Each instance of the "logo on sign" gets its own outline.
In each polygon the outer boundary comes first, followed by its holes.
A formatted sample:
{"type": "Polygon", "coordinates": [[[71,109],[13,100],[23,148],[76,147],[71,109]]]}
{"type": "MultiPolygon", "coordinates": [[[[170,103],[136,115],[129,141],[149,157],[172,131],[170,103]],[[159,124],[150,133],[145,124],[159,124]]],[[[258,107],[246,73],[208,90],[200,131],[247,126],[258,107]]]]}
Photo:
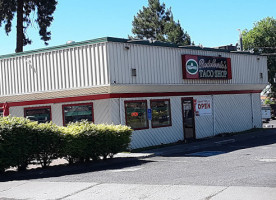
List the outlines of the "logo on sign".
{"type": "Polygon", "coordinates": [[[194,75],[198,72],[198,63],[193,59],[189,59],[186,63],[186,69],[189,74],[194,75]]]}

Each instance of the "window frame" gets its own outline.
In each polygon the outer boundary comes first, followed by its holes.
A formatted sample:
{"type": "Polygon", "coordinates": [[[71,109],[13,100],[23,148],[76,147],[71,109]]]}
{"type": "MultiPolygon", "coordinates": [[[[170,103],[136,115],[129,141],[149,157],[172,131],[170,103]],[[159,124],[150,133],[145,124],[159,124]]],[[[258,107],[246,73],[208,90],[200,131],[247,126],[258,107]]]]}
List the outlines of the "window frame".
{"type": "Polygon", "coordinates": [[[62,107],[62,112],[63,122],[63,126],[66,126],[65,120],[64,107],[69,106],[78,106],[87,105],[91,105],[92,107],[92,123],[94,123],[94,111],[93,102],[88,102],[90,103],[82,103],[68,104],[63,104],[62,107]]]}
{"type": "Polygon", "coordinates": [[[169,125],[159,126],[154,126],[153,124],[153,120],[151,120],[151,124],[152,128],[159,128],[168,127],[172,126],[172,119],[171,110],[171,106],[170,99],[151,99],[150,102],[150,108],[152,111],[152,102],[161,101],[167,101],[169,102],[168,106],[169,104],[169,107],[170,121],[169,119],[170,124],[169,125]]]}
{"type": "Polygon", "coordinates": [[[147,100],[126,100],[128,101],[124,101],[125,120],[125,124],[128,126],[129,126],[127,120],[127,114],[126,110],[127,112],[126,105],[128,103],[134,103],[145,102],[146,104],[146,120],[147,126],[143,128],[131,128],[134,130],[140,130],[149,129],[149,123],[147,111],[148,107],[147,100]]]}
{"type": "Polygon", "coordinates": [[[32,110],[45,109],[49,108],[50,110],[50,121],[52,121],[52,113],[51,106],[38,106],[36,107],[25,107],[24,110],[24,118],[26,118],[26,111],[28,110],[32,110]]]}

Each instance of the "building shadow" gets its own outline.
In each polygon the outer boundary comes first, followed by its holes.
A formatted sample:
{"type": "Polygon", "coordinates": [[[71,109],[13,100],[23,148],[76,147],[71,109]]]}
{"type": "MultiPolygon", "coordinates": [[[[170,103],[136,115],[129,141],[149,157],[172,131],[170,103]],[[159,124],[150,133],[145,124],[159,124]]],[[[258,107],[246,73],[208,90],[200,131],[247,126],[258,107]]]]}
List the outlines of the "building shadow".
{"type": "MultiPolygon", "coordinates": [[[[162,155],[160,156],[169,157],[210,157],[217,156],[240,150],[252,148],[265,146],[269,145],[276,144],[276,129],[266,129],[265,131],[257,133],[252,133],[252,135],[248,134],[242,135],[238,135],[235,137],[223,137],[219,140],[212,141],[213,146],[206,147],[198,148],[195,149],[191,148],[192,149],[187,148],[186,150],[172,153],[169,155],[162,155]]],[[[198,145],[196,146],[200,146],[201,145],[196,143],[198,142],[193,142],[188,144],[188,145],[193,146],[198,145]]]]}
{"type": "Polygon", "coordinates": [[[149,162],[153,162],[154,161],[140,160],[137,158],[112,158],[114,159],[101,160],[97,161],[93,161],[85,163],[79,163],[68,165],[70,164],[63,164],[54,166],[50,166],[46,168],[40,168],[32,169],[24,171],[7,171],[0,175],[0,182],[14,181],[23,180],[31,180],[44,178],[57,177],[68,175],[73,175],[92,172],[97,172],[107,170],[112,170],[121,169],[129,167],[139,166],[149,162]]]}

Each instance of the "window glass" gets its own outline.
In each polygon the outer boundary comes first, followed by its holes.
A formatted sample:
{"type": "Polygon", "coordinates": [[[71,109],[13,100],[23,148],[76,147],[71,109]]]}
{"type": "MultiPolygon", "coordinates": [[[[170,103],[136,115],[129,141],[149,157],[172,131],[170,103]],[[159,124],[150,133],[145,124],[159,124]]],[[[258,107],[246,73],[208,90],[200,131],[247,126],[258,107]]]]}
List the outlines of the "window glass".
{"type": "Polygon", "coordinates": [[[32,121],[38,121],[39,123],[43,123],[50,122],[51,120],[51,109],[50,107],[46,107],[44,108],[29,108],[25,109],[25,117],[31,120],[32,121]]]}
{"type": "Polygon", "coordinates": [[[77,122],[82,120],[86,120],[90,122],[93,122],[93,105],[91,104],[87,104],[83,105],[67,105],[63,106],[64,124],[65,125],[66,125],[70,122],[77,122]]]}
{"type": "Polygon", "coordinates": [[[170,105],[170,101],[168,100],[161,100],[155,101],[157,100],[153,100],[151,101],[152,117],[152,127],[156,127],[169,126],[171,125],[171,118],[170,105]]]}
{"type": "Polygon", "coordinates": [[[0,113],[0,117],[3,117],[3,110],[1,108],[0,113]]]}
{"type": "Polygon", "coordinates": [[[133,101],[134,102],[125,102],[126,121],[126,124],[132,128],[135,129],[141,129],[148,128],[147,111],[147,105],[146,101],[141,101],[137,102],[133,101]]]}

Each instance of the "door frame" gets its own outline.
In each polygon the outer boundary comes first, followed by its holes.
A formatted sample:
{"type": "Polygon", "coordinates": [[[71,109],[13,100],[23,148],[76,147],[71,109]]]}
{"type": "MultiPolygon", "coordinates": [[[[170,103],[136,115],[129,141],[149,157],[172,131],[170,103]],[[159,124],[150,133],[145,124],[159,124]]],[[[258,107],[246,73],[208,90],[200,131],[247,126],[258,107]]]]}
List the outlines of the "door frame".
{"type": "Polygon", "coordinates": [[[186,100],[191,100],[192,104],[191,107],[192,105],[193,117],[192,121],[193,125],[193,137],[194,141],[196,139],[195,126],[195,116],[194,105],[194,101],[193,97],[185,97],[181,98],[182,116],[182,122],[183,128],[184,140],[188,139],[185,137],[185,133],[184,120],[183,104],[183,101],[186,100]]]}

